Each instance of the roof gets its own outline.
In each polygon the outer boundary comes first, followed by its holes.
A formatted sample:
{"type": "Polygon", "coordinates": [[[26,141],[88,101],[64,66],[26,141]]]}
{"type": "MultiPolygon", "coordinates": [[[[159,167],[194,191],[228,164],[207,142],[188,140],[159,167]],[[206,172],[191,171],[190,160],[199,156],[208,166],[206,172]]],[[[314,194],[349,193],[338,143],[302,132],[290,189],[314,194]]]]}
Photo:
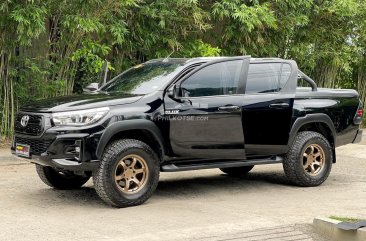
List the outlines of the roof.
{"type": "MultiPolygon", "coordinates": [[[[185,58],[161,58],[149,60],[148,62],[159,62],[161,61],[178,63],[183,64],[188,64],[201,62],[205,62],[222,59],[227,58],[236,58],[245,57],[245,56],[222,56],[218,57],[205,57],[185,58]]],[[[246,56],[249,57],[251,58],[251,63],[252,62],[256,62],[277,60],[283,60],[285,59],[269,57],[267,58],[252,58],[250,56],[246,56]]]]}

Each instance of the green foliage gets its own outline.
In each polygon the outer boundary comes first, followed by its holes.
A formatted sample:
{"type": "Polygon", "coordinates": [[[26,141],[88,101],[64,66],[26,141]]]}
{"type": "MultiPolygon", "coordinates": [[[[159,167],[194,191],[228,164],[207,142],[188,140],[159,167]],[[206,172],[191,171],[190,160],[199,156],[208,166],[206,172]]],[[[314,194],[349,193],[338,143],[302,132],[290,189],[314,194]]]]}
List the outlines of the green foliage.
{"type": "Polygon", "coordinates": [[[107,55],[110,51],[110,47],[104,44],[99,44],[95,42],[93,42],[88,39],[82,43],[80,48],[78,49],[72,54],[71,59],[73,62],[82,60],[81,66],[81,70],[84,70],[91,73],[99,73],[102,68],[104,61],[103,57],[107,55]]]}
{"type": "Polygon", "coordinates": [[[197,40],[193,41],[190,41],[186,43],[183,44],[182,50],[177,52],[174,56],[179,57],[207,57],[220,56],[221,51],[218,47],[214,47],[209,44],[204,42],[201,40],[197,40]]]}
{"type": "Polygon", "coordinates": [[[270,8],[270,4],[266,2],[262,3],[258,1],[251,1],[245,2],[238,0],[230,1],[232,0],[221,0],[214,3],[212,7],[212,13],[213,17],[216,21],[216,25],[221,26],[221,37],[217,36],[218,41],[223,49],[225,54],[231,55],[246,54],[253,54],[251,50],[253,48],[257,48],[263,40],[263,37],[261,33],[264,29],[269,30],[277,28],[277,20],[274,15],[274,13],[270,8]]]}
{"type": "Polygon", "coordinates": [[[248,54],[257,57],[273,56],[293,59],[297,61],[301,69],[315,79],[320,86],[339,88],[354,88],[358,90],[362,101],[366,102],[366,1],[360,0],[232,0],[201,1],[195,0],[91,0],[87,1],[23,0],[2,0],[0,7],[0,135],[10,135],[13,127],[15,113],[21,104],[37,99],[69,94],[79,91],[88,83],[98,81],[103,62],[106,58],[110,63],[110,78],[129,67],[152,58],[165,57],[174,51],[172,57],[186,57],[248,54]]]}
{"type": "Polygon", "coordinates": [[[42,33],[44,32],[46,28],[44,23],[46,18],[47,12],[46,6],[41,0],[39,4],[32,1],[26,1],[26,3],[24,4],[15,5],[14,9],[10,12],[9,16],[11,21],[14,21],[16,28],[17,40],[20,45],[30,45],[33,39],[38,37],[42,33]]]}

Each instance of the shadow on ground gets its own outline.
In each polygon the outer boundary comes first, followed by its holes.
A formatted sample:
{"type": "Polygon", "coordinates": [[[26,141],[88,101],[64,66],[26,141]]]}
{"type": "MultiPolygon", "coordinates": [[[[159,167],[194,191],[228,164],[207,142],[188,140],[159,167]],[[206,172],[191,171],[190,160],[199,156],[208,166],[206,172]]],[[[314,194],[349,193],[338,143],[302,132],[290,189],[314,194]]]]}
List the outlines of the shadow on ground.
{"type": "MultiPolygon", "coordinates": [[[[218,193],[227,193],[240,191],[241,192],[255,190],[257,193],[263,191],[264,193],[275,185],[281,185],[291,187],[288,181],[283,173],[275,172],[254,172],[242,177],[231,177],[225,174],[220,174],[214,175],[181,177],[178,179],[174,179],[174,177],[168,179],[166,178],[160,181],[158,187],[153,196],[153,198],[162,199],[173,197],[178,199],[190,199],[199,196],[210,195],[214,195],[218,193]]],[[[72,190],[58,190],[50,188],[37,189],[36,191],[28,192],[23,194],[27,200],[37,200],[37,202],[49,202],[54,200],[59,202],[61,201],[65,204],[73,205],[106,207],[98,196],[92,185],[92,182],[89,181],[87,186],[80,189],[72,190]]]]}
{"type": "Polygon", "coordinates": [[[290,185],[290,184],[284,174],[276,173],[268,173],[270,172],[262,173],[259,172],[255,173],[250,173],[245,176],[239,177],[231,177],[225,174],[221,174],[209,176],[203,176],[191,177],[183,178],[178,180],[174,179],[164,180],[160,181],[158,188],[155,195],[164,195],[171,192],[171,195],[177,196],[184,195],[184,196],[197,193],[198,191],[203,194],[209,194],[213,191],[215,193],[225,191],[233,191],[240,190],[253,189],[253,187],[258,190],[265,189],[273,185],[290,185]]]}

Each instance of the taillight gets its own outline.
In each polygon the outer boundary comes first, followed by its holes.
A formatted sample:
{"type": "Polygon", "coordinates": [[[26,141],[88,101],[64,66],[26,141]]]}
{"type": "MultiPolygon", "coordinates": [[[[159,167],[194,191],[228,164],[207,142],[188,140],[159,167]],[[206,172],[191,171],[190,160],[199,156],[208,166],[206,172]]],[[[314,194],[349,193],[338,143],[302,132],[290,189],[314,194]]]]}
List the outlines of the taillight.
{"type": "Polygon", "coordinates": [[[361,108],[360,107],[357,111],[356,115],[359,117],[362,117],[363,115],[363,109],[361,108]]]}
{"type": "Polygon", "coordinates": [[[360,105],[356,112],[355,116],[354,117],[354,121],[353,121],[355,125],[360,125],[362,123],[363,115],[363,110],[362,105],[360,105]]]}

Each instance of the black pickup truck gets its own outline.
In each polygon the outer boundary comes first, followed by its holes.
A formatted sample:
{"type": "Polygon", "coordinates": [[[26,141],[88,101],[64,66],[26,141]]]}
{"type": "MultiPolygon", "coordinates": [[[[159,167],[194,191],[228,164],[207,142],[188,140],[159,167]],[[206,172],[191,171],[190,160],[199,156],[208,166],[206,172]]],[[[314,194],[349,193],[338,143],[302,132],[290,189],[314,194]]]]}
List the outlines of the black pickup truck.
{"type": "Polygon", "coordinates": [[[172,172],[213,168],[219,168],[229,176],[245,175],[256,165],[281,163],[290,182],[300,186],[318,186],[326,180],[336,159],[335,148],[344,144],[360,142],[362,134],[360,127],[363,113],[358,94],[355,90],[329,89],[318,89],[315,82],[299,70],[295,61],[272,58],[255,59],[248,56],[181,59],[168,58],[152,60],[127,70],[96,90],[83,94],[42,100],[23,107],[17,115],[12,150],[14,154],[35,163],[37,172],[42,181],[53,188],[64,189],[80,188],[92,175],[97,194],[111,206],[124,207],[141,204],[149,198],[158,185],[160,172],[172,172]]]}

